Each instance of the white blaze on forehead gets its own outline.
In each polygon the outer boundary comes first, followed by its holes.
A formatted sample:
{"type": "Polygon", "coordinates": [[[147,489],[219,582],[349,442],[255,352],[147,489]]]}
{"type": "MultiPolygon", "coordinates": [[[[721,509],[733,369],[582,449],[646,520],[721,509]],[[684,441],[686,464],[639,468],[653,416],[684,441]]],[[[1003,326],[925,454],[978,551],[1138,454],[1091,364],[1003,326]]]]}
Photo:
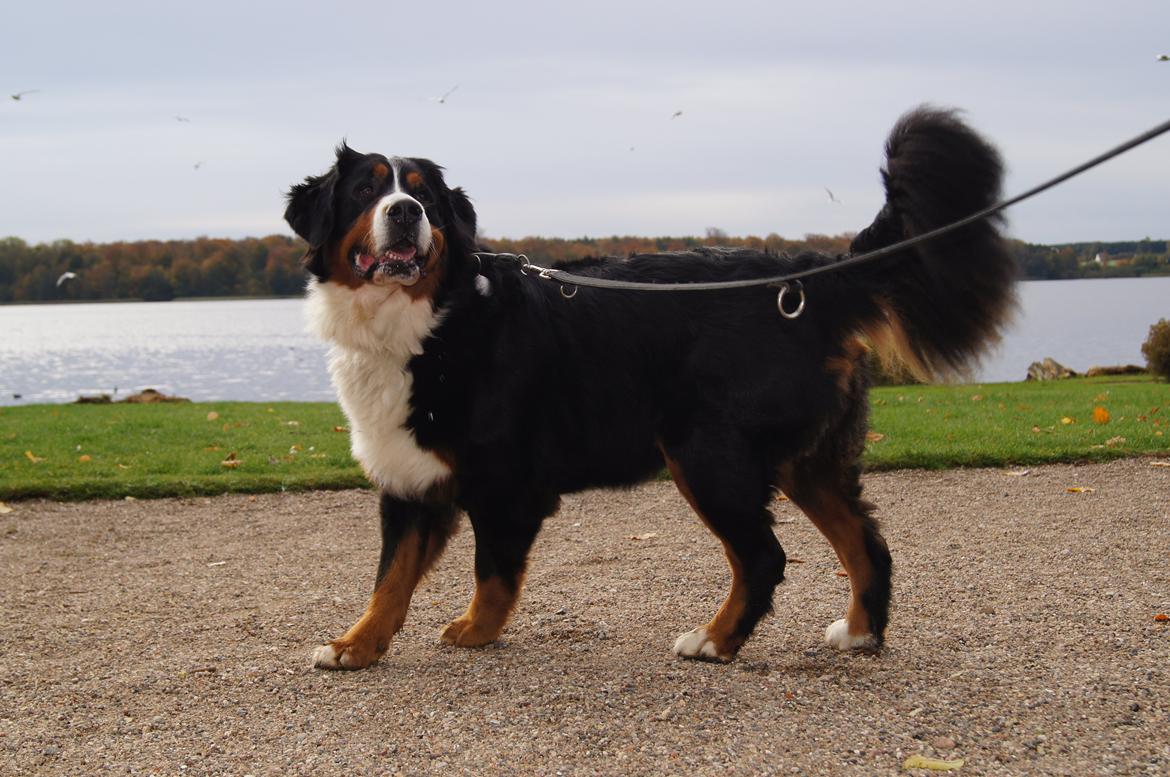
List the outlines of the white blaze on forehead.
{"type": "Polygon", "coordinates": [[[416,204],[422,212],[413,238],[419,253],[424,255],[430,251],[432,241],[431,226],[424,207],[413,197],[402,190],[402,159],[394,158],[390,160],[393,183],[391,193],[384,196],[376,203],[373,222],[373,239],[375,251],[380,253],[390,249],[389,225],[389,210],[404,201],[416,204]]]}

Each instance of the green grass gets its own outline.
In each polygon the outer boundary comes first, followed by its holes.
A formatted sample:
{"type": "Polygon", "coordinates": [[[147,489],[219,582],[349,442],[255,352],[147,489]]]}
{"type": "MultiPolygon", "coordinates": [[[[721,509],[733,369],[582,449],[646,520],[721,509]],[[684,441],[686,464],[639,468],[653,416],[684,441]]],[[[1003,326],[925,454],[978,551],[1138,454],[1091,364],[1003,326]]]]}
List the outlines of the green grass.
{"type": "Polygon", "coordinates": [[[322,403],[183,403],[142,405],[46,405],[0,408],[0,500],[38,497],[69,499],[176,496],[365,486],[366,482],[350,455],[344,417],[337,405],[322,403]],[[234,452],[237,464],[224,466],[234,452]]]}
{"type": "MultiPolygon", "coordinates": [[[[345,419],[336,405],[325,403],[186,403],[169,405],[47,405],[0,408],[0,500],[40,497],[67,499],[178,496],[358,487],[367,483],[349,453],[345,419]],[[237,466],[224,466],[234,452],[237,466]]],[[[876,388],[871,395],[873,437],[865,455],[869,469],[1012,466],[1071,461],[1089,461],[1148,454],[1170,455],[1170,385],[1140,378],[1078,379],[1057,382],[876,388]],[[1107,424],[1093,418],[1097,406],[1109,412],[1107,424]]]]}
{"type": "Polygon", "coordinates": [[[1147,454],[1170,455],[1170,385],[1139,376],[1017,383],[888,387],[875,388],[871,394],[871,430],[883,437],[867,444],[866,467],[872,469],[1003,466],[1078,461],[1096,461],[1147,454]],[[1109,415],[1094,418],[1094,409],[1103,408],[1109,415]]]}

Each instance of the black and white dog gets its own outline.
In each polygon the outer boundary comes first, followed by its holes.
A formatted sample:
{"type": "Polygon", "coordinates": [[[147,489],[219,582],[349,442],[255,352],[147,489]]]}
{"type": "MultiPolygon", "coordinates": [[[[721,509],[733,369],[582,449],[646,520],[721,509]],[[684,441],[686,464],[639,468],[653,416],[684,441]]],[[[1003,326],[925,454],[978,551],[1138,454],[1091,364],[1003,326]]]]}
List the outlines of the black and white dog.
{"type": "MultiPolygon", "coordinates": [[[[358,669],[378,659],[403,623],[414,588],[441,553],[463,510],[474,527],[476,591],[468,609],[443,630],[445,643],[478,647],[497,639],[518,598],[532,541],[563,495],[593,486],[630,486],[668,468],[682,494],[724,546],[731,570],[731,591],[712,621],[678,637],[673,651],[684,658],[732,660],[767,611],[786,564],[767,506],[774,489],[782,489],[828,538],[849,575],[852,593],[844,618],[829,625],[825,639],[841,650],[881,647],[891,591],[891,558],[858,482],[867,421],[867,344],[899,357],[924,377],[957,371],[995,338],[1012,306],[1015,266],[990,219],[873,263],[810,278],[804,283],[809,307],[794,321],[778,316],[775,290],[763,288],[681,294],[582,289],[566,300],[557,284],[519,273],[512,263],[476,257],[476,214],[463,190],[446,185],[441,168],[428,160],[359,153],[342,144],[332,169],[291,188],[285,217],[307,243],[308,305],[314,330],[332,344],[328,365],[351,429],[353,453],[381,494],[382,548],[375,589],[365,613],[344,635],[316,649],[318,667],[358,669]]],[[[887,142],[886,201],[874,222],[853,240],[852,254],[883,247],[984,209],[998,197],[1002,168],[997,152],[950,112],[921,108],[900,119],[887,142]]],[[[813,253],[785,256],[749,251],[700,250],[587,261],[564,268],[579,274],[632,281],[697,282],[766,277],[840,260],[813,253]]]]}

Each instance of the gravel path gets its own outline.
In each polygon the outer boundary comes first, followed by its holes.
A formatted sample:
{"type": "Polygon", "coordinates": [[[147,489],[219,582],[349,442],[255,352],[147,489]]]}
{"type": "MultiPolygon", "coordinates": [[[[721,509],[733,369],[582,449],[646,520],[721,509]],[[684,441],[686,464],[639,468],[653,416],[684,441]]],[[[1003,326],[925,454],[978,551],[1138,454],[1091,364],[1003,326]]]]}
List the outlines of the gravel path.
{"type": "Polygon", "coordinates": [[[821,644],[822,629],[843,612],[848,587],[827,544],[790,503],[776,502],[777,531],[791,561],[775,607],[733,665],[681,662],[669,653],[676,635],[708,620],[724,594],[728,576],[721,550],[669,483],[568,497],[536,544],[526,594],[501,644],[471,651],[443,646],[436,637],[443,624],[462,611],[471,594],[472,534],[466,526],[416,595],[408,623],[379,665],[359,673],[320,672],[307,667],[312,647],[347,628],[364,606],[378,554],[376,498],[365,491],[184,500],[73,503],[24,502],[0,523],[0,774],[266,774],[898,774],[910,754],[966,760],[958,775],[1170,774],[1170,625],[1154,618],[1170,610],[1170,469],[1133,459],[1101,465],[1039,467],[1022,476],[999,470],[883,473],[865,478],[895,557],[895,602],[886,650],[881,656],[839,655],[821,644]]]}

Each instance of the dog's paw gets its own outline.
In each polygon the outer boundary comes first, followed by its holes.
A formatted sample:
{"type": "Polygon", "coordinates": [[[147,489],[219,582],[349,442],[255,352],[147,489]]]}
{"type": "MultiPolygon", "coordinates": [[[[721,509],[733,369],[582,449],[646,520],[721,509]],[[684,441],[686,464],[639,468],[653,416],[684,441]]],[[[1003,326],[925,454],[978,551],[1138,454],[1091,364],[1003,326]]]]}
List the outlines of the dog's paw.
{"type": "Polygon", "coordinates": [[[464,617],[460,617],[449,623],[440,634],[440,640],[447,644],[460,647],[481,647],[496,641],[499,635],[497,631],[489,630],[464,617]]]}
{"type": "Polygon", "coordinates": [[[682,658],[729,663],[735,655],[721,654],[716,644],[709,636],[706,627],[701,627],[678,636],[673,648],[673,653],[682,658]]]}
{"type": "Polygon", "coordinates": [[[312,654],[312,664],[314,668],[337,670],[353,670],[365,668],[378,659],[379,654],[372,650],[362,650],[357,644],[343,645],[338,641],[334,641],[318,646],[312,654]]]}
{"type": "Polygon", "coordinates": [[[828,645],[840,651],[859,651],[874,650],[878,643],[874,635],[869,633],[855,635],[850,633],[846,619],[840,619],[827,626],[825,633],[825,640],[828,645]]]}

